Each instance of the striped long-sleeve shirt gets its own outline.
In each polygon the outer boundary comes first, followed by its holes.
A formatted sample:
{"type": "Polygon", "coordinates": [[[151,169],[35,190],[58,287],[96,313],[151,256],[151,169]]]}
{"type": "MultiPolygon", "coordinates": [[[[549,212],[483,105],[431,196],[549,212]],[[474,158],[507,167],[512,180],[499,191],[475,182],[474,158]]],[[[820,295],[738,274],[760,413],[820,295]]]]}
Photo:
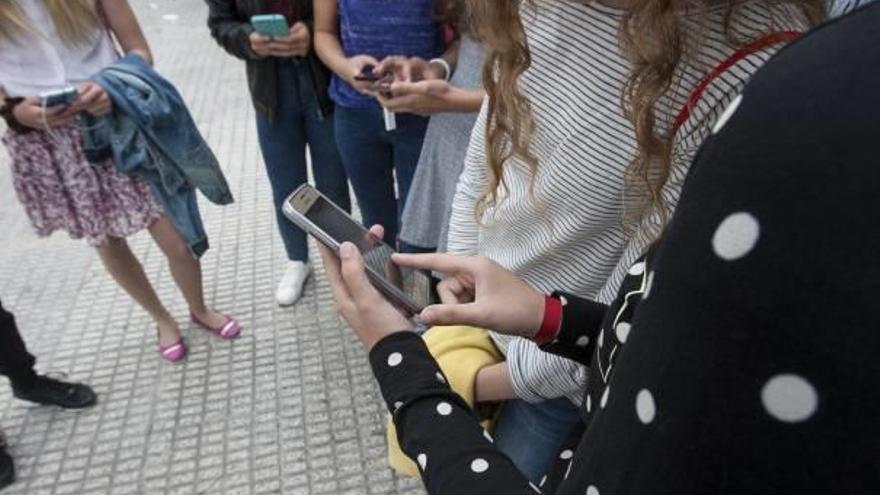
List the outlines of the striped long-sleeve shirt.
{"type": "MultiPolygon", "coordinates": [[[[530,101],[537,126],[530,146],[540,165],[534,178],[523,160],[513,157],[502,172],[508,190],[477,222],[474,203],[487,186],[485,135],[486,107],[481,114],[473,130],[466,163],[455,193],[448,243],[450,253],[484,254],[512,271],[541,291],[560,290],[607,303],[612,299],[629,267],[651,241],[645,231],[630,232],[623,223],[627,203],[634,199],[624,188],[624,174],[636,151],[635,133],[621,108],[622,92],[631,68],[619,50],[618,27],[623,13],[594,2],[582,3],[563,0],[540,0],[524,4],[524,20],[533,63],[520,79],[521,90],[530,101]]],[[[699,82],[740,47],[733,40],[750,40],[770,32],[806,29],[799,8],[782,4],[772,15],[764,1],[751,1],[740,6],[729,30],[724,27],[726,7],[689,16],[689,31],[703,40],[677,68],[670,92],[657,103],[659,128],[668,129],[699,82]]],[[[782,44],[749,55],[713,80],[675,137],[671,172],[662,194],[669,205],[674,206],[694,155],[722,111],[738,95],[748,78],[778,50],[782,44]]],[[[578,403],[587,378],[584,367],[563,358],[543,352],[526,340],[496,336],[496,341],[506,353],[516,395],[530,402],[565,396],[578,403]]]]}

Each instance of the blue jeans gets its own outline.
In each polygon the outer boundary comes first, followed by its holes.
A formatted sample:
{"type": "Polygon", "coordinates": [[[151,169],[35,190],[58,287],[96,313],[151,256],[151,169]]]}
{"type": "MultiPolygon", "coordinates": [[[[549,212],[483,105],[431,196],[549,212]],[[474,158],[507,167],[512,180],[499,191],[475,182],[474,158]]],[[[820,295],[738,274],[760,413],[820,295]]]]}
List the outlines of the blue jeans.
{"type": "Polygon", "coordinates": [[[306,234],[287,219],[282,212],[283,201],[299,186],[307,181],[306,144],[312,159],[312,171],[317,189],[346,211],[350,211],[351,206],[346,174],[341,164],[334,135],[333,115],[321,117],[308,66],[303,62],[286,59],[278,61],[278,97],[274,121],[270,121],[266,116],[257,113],[257,128],[260,145],[268,176],[271,184],[278,225],[288,258],[292,261],[307,261],[309,257],[306,234]]]}
{"type": "Polygon", "coordinates": [[[531,481],[537,485],[547,472],[569,434],[582,420],[576,407],[565,397],[534,404],[521,400],[511,400],[504,403],[493,434],[496,446],[511,459],[518,469],[531,481]]]}
{"type": "Polygon", "coordinates": [[[377,105],[366,108],[356,108],[337,106],[335,123],[338,146],[343,162],[359,204],[365,227],[380,223],[385,229],[385,241],[392,246],[396,245],[400,218],[419,159],[428,119],[410,114],[396,114],[397,129],[386,132],[382,109],[377,105]],[[394,176],[395,172],[397,180],[397,196],[395,190],[394,176]]]}

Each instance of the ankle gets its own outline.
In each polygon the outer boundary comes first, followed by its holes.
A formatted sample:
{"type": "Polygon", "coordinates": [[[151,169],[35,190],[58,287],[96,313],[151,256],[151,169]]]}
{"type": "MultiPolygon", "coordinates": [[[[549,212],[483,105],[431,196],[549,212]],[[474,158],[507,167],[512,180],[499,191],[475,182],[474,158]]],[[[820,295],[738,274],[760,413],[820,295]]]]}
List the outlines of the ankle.
{"type": "Polygon", "coordinates": [[[173,335],[171,334],[179,335],[179,326],[173,318],[169,320],[157,320],[156,325],[160,334],[173,335]]]}
{"type": "Polygon", "coordinates": [[[195,317],[200,320],[210,316],[212,312],[210,309],[205,306],[200,307],[202,308],[195,309],[191,307],[190,310],[191,315],[195,317]]]}
{"type": "Polygon", "coordinates": [[[24,392],[30,390],[37,385],[40,377],[33,369],[29,369],[28,372],[17,373],[15,376],[10,376],[10,382],[11,386],[14,391],[20,391],[24,392]]]}

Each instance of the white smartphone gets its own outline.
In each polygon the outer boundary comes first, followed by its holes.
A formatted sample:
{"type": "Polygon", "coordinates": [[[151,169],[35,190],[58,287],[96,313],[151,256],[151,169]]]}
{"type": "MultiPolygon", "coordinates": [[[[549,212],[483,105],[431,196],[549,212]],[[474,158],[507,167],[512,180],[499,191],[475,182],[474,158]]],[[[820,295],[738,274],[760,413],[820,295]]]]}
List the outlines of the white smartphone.
{"type": "Polygon", "coordinates": [[[309,184],[303,184],[288,197],[283,206],[283,211],[288,218],[299,227],[338,253],[340,244],[347,241],[357,246],[364,258],[368,276],[375,287],[394,304],[411,316],[416,315],[424,308],[438,301],[436,290],[436,279],[426,272],[396,265],[390,257],[395,251],[389,246],[309,184]]]}
{"type": "Polygon", "coordinates": [[[40,95],[41,104],[46,107],[52,107],[60,105],[70,105],[76,101],[79,96],[77,88],[73,87],[68,87],[60,90],[48,91],[41,94],[40,95]]]}

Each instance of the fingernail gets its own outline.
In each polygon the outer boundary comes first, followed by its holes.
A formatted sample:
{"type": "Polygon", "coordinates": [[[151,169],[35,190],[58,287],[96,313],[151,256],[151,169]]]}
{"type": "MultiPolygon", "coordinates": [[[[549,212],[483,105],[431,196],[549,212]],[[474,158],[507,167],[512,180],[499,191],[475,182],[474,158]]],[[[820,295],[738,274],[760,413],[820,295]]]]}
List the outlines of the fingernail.
{"type": "Polygon", "coordinates": [[[354,251],[354,245],[349,242],[344,242],[340,247],[340,254],[341,258],[345,259],[350,258],[354,254],[353,249],[354,251]]]}

